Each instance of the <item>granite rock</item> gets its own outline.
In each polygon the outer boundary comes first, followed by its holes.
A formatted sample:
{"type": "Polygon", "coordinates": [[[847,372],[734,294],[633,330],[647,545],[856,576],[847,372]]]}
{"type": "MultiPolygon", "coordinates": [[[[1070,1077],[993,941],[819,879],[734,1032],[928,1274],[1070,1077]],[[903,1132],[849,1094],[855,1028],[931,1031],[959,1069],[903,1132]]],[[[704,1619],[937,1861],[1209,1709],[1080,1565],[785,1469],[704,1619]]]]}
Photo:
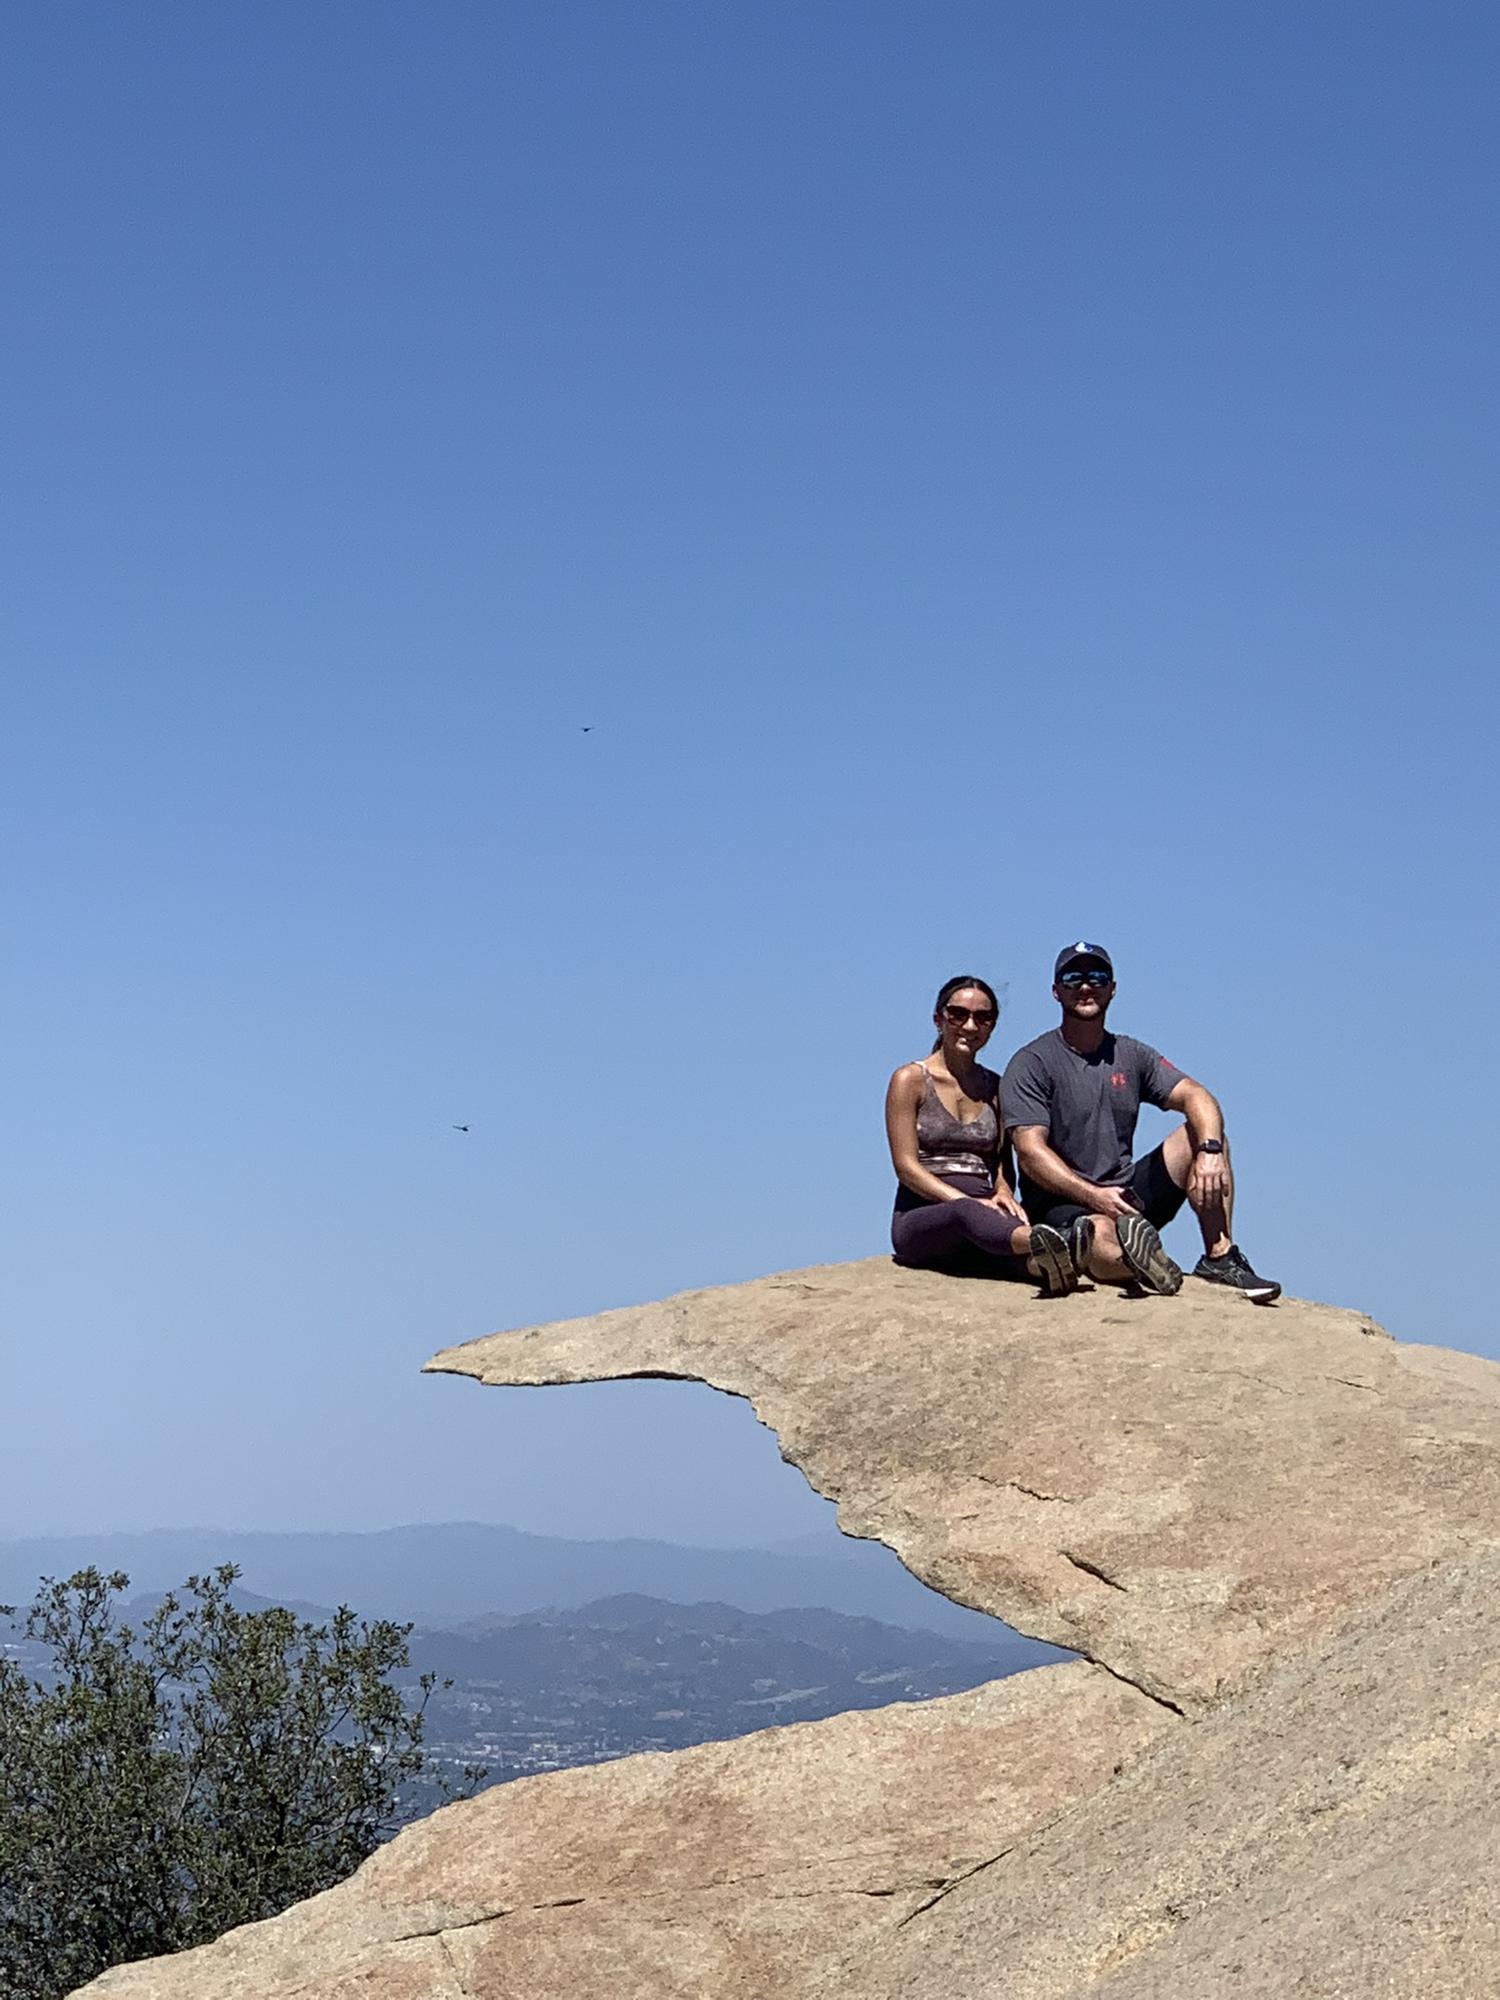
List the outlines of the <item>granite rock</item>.
{"type": "Polygon", "coordinates": [[[100,2000],[463,2000],[607,1994],[610,2000],[753,2000],[794,1993],[815,1968],[853,1946],[887,1939],[935,1894],[1103,1783],[1165,1729],[1182,1727],[1167,1711],[1099,1670],[1080,1663],[1033,1670],[959,1695],[769,1730],[744,1738],[524,1779],[445,1808],[407,1829],[336,1889],[189,1953],[114,1969],[83,1990],[100,2000]]]}
{"type": "Polygon", "coordinates": [[[856,1950],[808,1982],[806,2000],[1107,2000],[1492,2000],[1500,1990],[1500,1914],[1490,1870],[1500,1849],[1500,1552],[1493,1548],[1407,1580],[1323,1646],[1278,1665],[1250,1691],[1197,1725],[1172,1731],[1111,1784],[955,1885],[878,1951],[856,1950]]]}
{"type": "Polygon", "coordinates": [[[1467,2000],[1500,1993],[1500,1937],[1484,1864],[1500,1838],[1495,1786],[1500,1710],[1500,1368],[1470,1356],[1396,1343],[1361,1315],[1291,1300],[1263,1309],[1190,1280],[1172,1301],[1097,1291],[1046,1302],[1022,1286],[952,1280],[874,1262],[806,1271],[467,1343],[428,1365],[493,1383],[540,1384],[641,1376],[699,1379],[746,1398],[853,1534],[883,1539],[935,1589],[1086,1656],[964,1694],[518,1782],[412,1826],[337,1889],[193,1953],[111,1971],[85,1991],[101,2000],[710,2000],[1327,2000],[1467,2000]]]}
{"type": "Polygon", "coordinates": [[[1311,1643],[1399,1578],[1485,1538],[1500,1512],[1500,1369],[1473,1357],[1395,1342],[1361,1314],[1294,1300],[1263,1308],[1190,1278],[1177,1298],[1127,1297],[1106,1288],[1043,1301],[1027,1286],[948,1278],[873,1261],[791,1273],[572,1321],[489,1336],[441,1353],[427,1366],[491,1383],[542,1384],[649,1375],[699,1379],[746,1398],[818,1491],[835,1499],[844,1531],[885,1542],[933,1589],[1092,1659],[1188,1714],[1211,1707],[1287,1649],[1311,1643]]]}

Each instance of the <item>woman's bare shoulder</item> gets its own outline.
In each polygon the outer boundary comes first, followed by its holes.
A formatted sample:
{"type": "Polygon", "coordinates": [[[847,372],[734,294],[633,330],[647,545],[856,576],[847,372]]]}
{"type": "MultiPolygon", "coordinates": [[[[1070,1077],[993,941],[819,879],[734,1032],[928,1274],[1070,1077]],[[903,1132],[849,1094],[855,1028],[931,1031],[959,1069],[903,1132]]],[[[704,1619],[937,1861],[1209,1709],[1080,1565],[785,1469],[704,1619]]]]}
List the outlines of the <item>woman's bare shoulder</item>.
{"type": "Polygon", "coordinates": [[[914,1059],[897,1068],[891,1075],[889,1087],[893,1089],[903,1088],[908,1089],[922,1085],[929,1074],[923,1062],[919,1059],[914,1059]]]}

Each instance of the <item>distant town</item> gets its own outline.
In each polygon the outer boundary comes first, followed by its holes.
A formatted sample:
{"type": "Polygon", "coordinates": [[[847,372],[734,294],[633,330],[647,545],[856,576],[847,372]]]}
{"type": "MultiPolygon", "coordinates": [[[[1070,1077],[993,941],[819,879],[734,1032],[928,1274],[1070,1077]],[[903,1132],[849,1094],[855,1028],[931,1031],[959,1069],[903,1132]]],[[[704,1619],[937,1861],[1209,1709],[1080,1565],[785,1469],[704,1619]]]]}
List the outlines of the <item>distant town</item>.
{"type": "Polygon", "coordinates": [[[434,1691],[427,1710],[426,1740],[434,1769],[461,1787],[464,1766],[486,1765],[488,1784],[647,1750],[663,1751],[850,1710],[953,1693],[1064,1655],[996,1626],[996,1641],[988,1645],[821,1610],[746,1613],[722,1604],[679,1605],[635,1595],[605,1599],[583,1607],[480,1621],[459,1632],[414,1632],[409,1680],[430,1671],[452,1682],[434,1691]]]}
{"type": "MultiPolygon", "coordinates": [[[[572,1542],[490,1525],[462,1523],[345,1534],[261,1534],[178,1530],[0,1543],[0,1602],[27,1605],[43,1576],[62,1577],[88,1565],[131,1577],[117,1617],[138,1629],[165,1591],[229,1561],[242,1570],[233,1598],[247,1612],[278,1602],[312,1623],[326,1623],[333,1605],[350,1602],[361,1616],[411,1622],[410,1666],[397,1677],[414,1702],[422,1674],[437,1677],[423,1720],[428,1775],[403,1804],[408,1818],[475,1787],[467,1772],[483,1767],[483,1786],[644,1751],[665,1751],[846,1711],[948,1694],[1067,1655],[924,1590],[886,1549],[836,1537],[779,1549],[708,1550],[646,1541],[572,1542]]],[[[0,1650],[31,1675],[46,1677],[47,1657],[12,1625],[0,1629],[0,1650]]]]}
{"type": "MultiPolygon", "coordinates": [[[[454,1628],[418,1627],[410,1636],[410,1665],[396,1677],[413,1703],[423,1674],[437,1676],[423,1719],[427,1772],[402,1803],[404,1819],[424,1814],[450,1796],[532,1775],[646,1751],[668,1751],[782,1724],[953,1693],[1066,1655],[992,1622],[992,1638],[974,1640],[809,1606],[753,1613],[719,1602],[679,1604],[642,1594],[620,1594],[574,1608],[488,1615],[454,1628]]],[[[0,1635],[0,1651],[33,1677],[48,1678],[49,1657],[12,1625],[0,1635]]],[[[120,1606],[120,1621],[137,1627],[159,1599],[148,1592],[120,1606]]],[[[268,1600],[239,1589],[234,1594],[247,1611],[263,1607],[268,1600]]],[[[303,1602],[294,1608],[314,1620],[329,1614],[303,1602]]]]}

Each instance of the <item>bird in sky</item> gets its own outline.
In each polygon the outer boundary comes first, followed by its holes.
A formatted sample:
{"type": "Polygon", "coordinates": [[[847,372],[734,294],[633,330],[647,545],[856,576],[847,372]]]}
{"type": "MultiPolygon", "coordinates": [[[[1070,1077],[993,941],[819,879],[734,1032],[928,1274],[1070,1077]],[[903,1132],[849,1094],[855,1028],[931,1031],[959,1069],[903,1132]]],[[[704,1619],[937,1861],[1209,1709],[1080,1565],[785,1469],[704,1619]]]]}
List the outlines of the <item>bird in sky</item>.
{"type": "Polygon", "coordinates": [[[584,725],[580,727],[581,733],[592,733],[593,725],[584,725]]]}
{"type": "Polygon", "coordinates": [[[470,1128],[467,1124],[454,1124],[451,1128],[465,1133],[469,1132],[470,1128]]]}

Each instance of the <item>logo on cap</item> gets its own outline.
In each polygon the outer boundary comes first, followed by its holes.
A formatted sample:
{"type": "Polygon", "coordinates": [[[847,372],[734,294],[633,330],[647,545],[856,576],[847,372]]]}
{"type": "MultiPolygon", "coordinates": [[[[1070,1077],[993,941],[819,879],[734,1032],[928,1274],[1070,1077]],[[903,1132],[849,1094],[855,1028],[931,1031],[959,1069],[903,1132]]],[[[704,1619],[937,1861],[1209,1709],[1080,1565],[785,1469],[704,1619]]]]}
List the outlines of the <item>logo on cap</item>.
{"type": "Polygon", "coordinates": [[[1087,940],[1080,940],[1058,953],[1054,968],[1054,978],[1059,977],[1065,968],[1081,959],[1091,959],[1100,964],[1113,978],[1113,969],[1110,955],[1104,947],[1087,940]]]}

